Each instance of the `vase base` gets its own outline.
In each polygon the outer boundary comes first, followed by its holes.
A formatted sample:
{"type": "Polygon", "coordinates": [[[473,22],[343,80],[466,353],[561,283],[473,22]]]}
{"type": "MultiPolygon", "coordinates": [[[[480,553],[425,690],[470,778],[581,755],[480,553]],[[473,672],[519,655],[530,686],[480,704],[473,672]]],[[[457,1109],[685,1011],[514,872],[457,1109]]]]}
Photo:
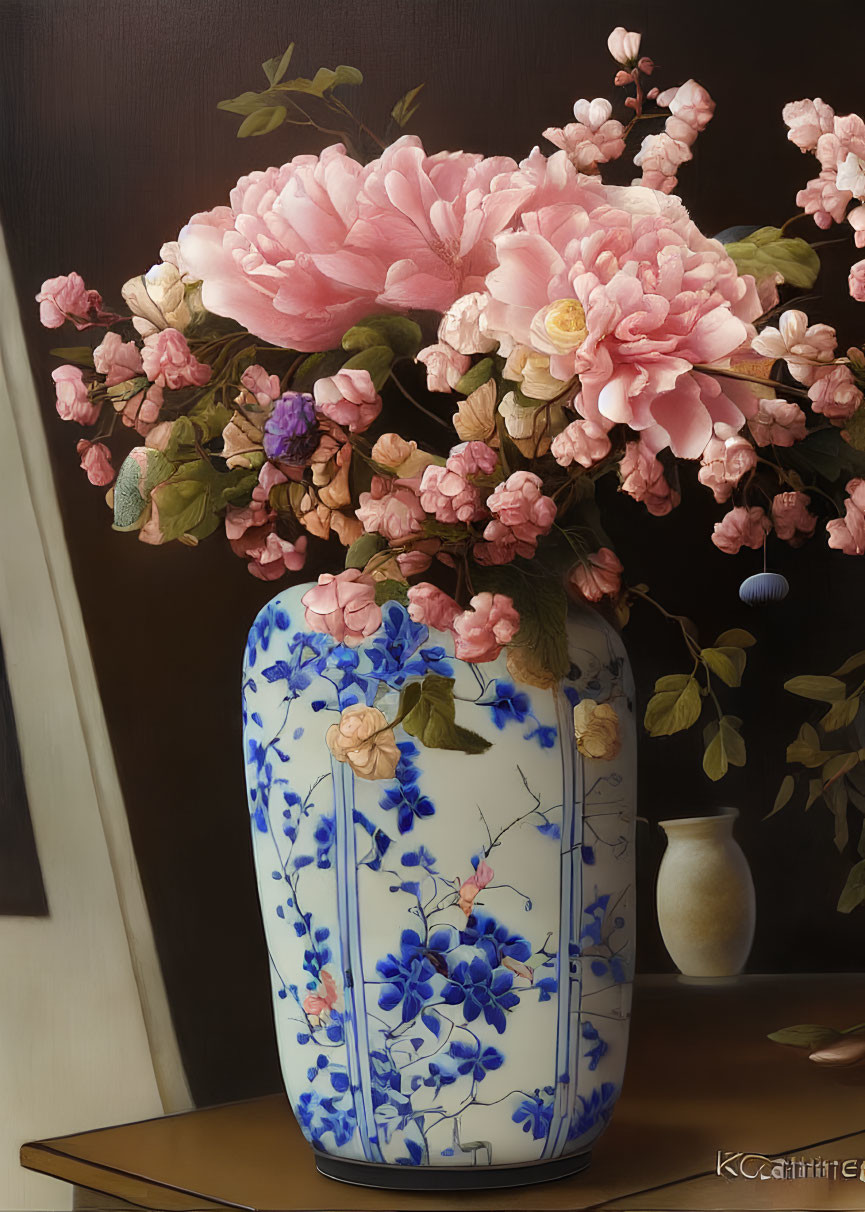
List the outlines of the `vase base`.
{"type": "Polygon", "coordinates": [[[531,1163],[494,1166],[439,1166],[421,1167],[380,1164],[348,1160],[316,1152],[315,1157],[317,1169],[322,1175],[343,1183],[374,1188],[423,1191],[476,1190],[513,1187],[547,1182],[577,1174],[590,1165],[591,1152],[531,1163]]]}

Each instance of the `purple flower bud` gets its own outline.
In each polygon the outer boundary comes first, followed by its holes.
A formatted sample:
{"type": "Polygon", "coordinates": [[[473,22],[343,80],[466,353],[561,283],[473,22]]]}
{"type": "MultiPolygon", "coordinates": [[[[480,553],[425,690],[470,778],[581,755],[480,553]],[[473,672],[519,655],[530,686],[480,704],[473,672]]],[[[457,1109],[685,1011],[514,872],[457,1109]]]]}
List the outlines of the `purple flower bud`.
{"type": "Polygon", "coordinates": [[[319,436],[313,396],[306,393],[287,392],[275,401],[272,413],[266,422],[263,443],[265,452],[269,458],[294,465],[303,465],[319,444],[319,436]]]}

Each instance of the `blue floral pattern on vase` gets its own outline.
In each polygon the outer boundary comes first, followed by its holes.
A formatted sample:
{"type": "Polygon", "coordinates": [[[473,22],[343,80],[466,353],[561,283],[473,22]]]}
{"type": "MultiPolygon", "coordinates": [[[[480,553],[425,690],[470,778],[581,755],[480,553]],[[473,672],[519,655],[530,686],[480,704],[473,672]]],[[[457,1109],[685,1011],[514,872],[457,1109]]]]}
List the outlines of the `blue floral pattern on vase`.
{"type": "Polygon", "coordinates": [[[274,989],[274,1012],[286,1088],[301,1129],[316,1149],[351,1160],[410,1166],[491,1166],[539,1162],[587,1151],[610,1117],[624,1070],[633,965],[633,842],[635,747],[631,677],[620,641],[599,617],[587,609],[569,620],[570,673],[558,691],[518,683],[502,658],[479,667],[455,659],[450,637],[413,622],[399,602],[384,605],[380,630],[353,649],[306,629],[300,585],[279,595],[258,615],[247,642],[243,687],[244,749],[253,844],[274,989]],[[399,760],[391,779],[361,779],[330,754],[324,734],[345,708],[363,703],[395,721],[404,687],[431,674],[453,679],[458,724],[493,743],[482,755],[427,748],[396,724],[399,760]],[[615,705],[623,746],[613,761],[581,757],[573,740],[572,706],[586,697],[615,705]]]}

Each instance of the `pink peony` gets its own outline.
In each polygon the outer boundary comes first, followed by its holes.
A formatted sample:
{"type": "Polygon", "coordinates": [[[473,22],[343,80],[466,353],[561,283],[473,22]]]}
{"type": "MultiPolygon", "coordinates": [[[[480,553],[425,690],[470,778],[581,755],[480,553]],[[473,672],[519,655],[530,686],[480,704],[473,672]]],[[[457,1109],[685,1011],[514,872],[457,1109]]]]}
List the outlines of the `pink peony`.
{"type": "Polygon", "coordinates": [[[578,565],[569,577],[569,583],[582,597],[591,602],[598,602],[605,596],[617,596],[620,590],[623,567],[613,550],[603,547],[588,557],[587,563],[578,565]]]}
{"type": "Polygon", "coordinates": [[[74,421],[82,425],[91,425],[95,423],[100,413],[100,406],[92,404],[81,368],[71,365],[62,365],[51,372],[56,390],[56,408],[59,415],[64,421],[74,421]]]}
{"type": "Polygon", "coordinates": [[[815,516],[808,511],[809,499],[805,492],[789,491],[774,495],[771,505],[771,514],[775,532],[780,539],[790,542],[793,546],[798,546],[813,535],[817,520],[815,516]]]}
{"type": "Polygon", "coordinates": [[[608,100],[600,98],[590,101],[581,98],[574,105],[575,122],[561,128],[548,128],[542,133],[551,143],[565,151],[577,171],[593,173],[598,163],[606,163],[621,156],[625,148],[624,129],[620,122],[611,118],[612,106],[608,100]]]}
{"type": "Polygon", "coordinates": [[[865,302],[865,260],[860,260],[852,265],[849,273],[848,282],[849,290],[850,294],[855,301],[865,302]]]}
{"type": "Polygon", "coordinates": [[[849,497],[845,504],[845,518],[828,521],[826,527],[829,536],[828,541],[829,546],[850,555],[865,555],[865,480],[857,478],[849,481],[845,487],[849,497]]]}
{"type": "Polygon", "coordinates": [[[836,421],[849,419],[862,403],[863,393],[857,388],[850,366],[839,364],[819,368],[815,379],[807,391],[813,411],[822,414],[829,420],[836,421]]]}
{"type": "Polygon", "coordinates": [[[429,582],[422,582],[410,587],[408,591],[409,606],[408,612],[413,621],[421,623],[440,631],[450,631],[455,618],[460,614],[460,607],[456,601],[443,591],[429,582]]]}
{"type": "Polygon", "coordinates": [[[331,635],[337,642],[355,646],[378,630],[381,625],[381,608],[375,603],[375,582],[373,578],[357,569],[348,569],[336,575],[324,573],[319,576],[318,585],[310,589],[302,598],[307,626],[313,631],[331,635]]]}
{"type": "Polygon", "coordinates": [[[751,342],[752,349],[759,354],[774,359],[784,359],[791,375],[806,386],[813,382],[821,366],[834,360],[837,341],[835,330],[831,326],[824,324],[809,325],[806,313],[791,308],[781,315],[777,328],[769,326],[763,328],[751,342]]]}
{"type": "Polygon", "coordinates": [[[77,445],[77,453],[81,456],[80,465],[85,472],[90,483],[95,486],[106,486],[114,480],[116,473],[111,464],[111,454],[109,448],[101,443],[96,443],[81,439],[77,445]]]}
{"type": "Polygon", "coordinates": [[[40,305],[40,321],[46,328],[58,328],[69,319],[80,329],[92,326],[89,319],[101,310],[102,300],[98,292],[87,289],[81,276],[76,271],[68,275],[62,275],[45,281],[35,298],[40,305]]]}
{"type": "Polygon", "coordinates": [[[798,146],[802,152],[815,152],[820,135],[833,131],[834,117],[834,110],[819,98],[787,103],[783,108],[782,117],[788,128],[788,139],[798,146]]]}
{"type": "MultiPolygon", "coordinates": [[[[668,444],[679,457],[698,458],[719,420],[740,428],[745,419],[737,386],[693,371],[694,363],[711,363],[728,357],[753,335],[749,322],[761,312],[753,278],[741,277],[720,244],[701,235],[679,200],[637,188],[603,186],[577,177],[561,152],[551,157],[545,181],[537,190],[547,199],[557,198],[567,206],[549,206],[521,215],[523,230],[504,233],[495,240],[500,265],[486,277],[490,297],[484,312],[484,328],[500,340],[504,357],[518,344],[550,357],[550,374],[566,383],[579,374],[581,389],[577,406],[582,415],[607,429],[620,422],[646,434],[656,452],[668,444]]],[[[531,157],[525,171],[538,175],[541,167],[531,157]]]]}
{"type": "Polygon", "coordinates": [[[626,444],[624,456],[620,462],[621,490],[645,505],[648,511],[655,516],[663,516],[670,512],[680,501],[679,493],[672,490],[666,480],[662,464],[643,442],[631,442],[626,444]]]}
{"type": "Polygon", "coordinates": [[[415,359],[426,367],[428,390],[434,392],[451,392],[471,365],[470,359],[467,355],[461,354],[445,343],[441,342],[422,349],[415,359]]]}
{"type": "Polygon", "coordinates": [[[505,595],[485,592],[471,598],[469,609],[458,614],[453,621],[454,649],[457,658],[472,663],[479,663],[497,659],[503,646],[509,643],[519,630],[520,620],[511,598],[505,595]]]}
{"type": "Polygon", "coordinates": [[[638,58],[641,41],[641,33],[628,31],[624,27],[620,26],[614,29],[609,36],[607,43],[609,51],[614,60],[623,66],[629,67],[635,63],[638,58]]]}
{"type": "Polygon", "coordinates": [[[375,475],[371,483],[371,491],[359,494],[359,507],[354,512],[367,533],[378,533],[391,544],[396,545],[422,534],[426,515],[413,485],[409,482],[400,480],[390,481],[375,475]]]}
{"type": "Polygon", "coordinates": [[[701,466],[698,473],[698,480],[713,491],[716,501],[722,503],[730,497],[733,487],[745,473],[756,467],[757,457],[753,445],[744,435],[723,424],[718,424],[701,457],[701,466]]]}
{"type": "Polygon", "coordinates": [[[145,374],[157,386],[174,390],[189,386],[202,386],[211,378],[211,367],[201,363],[192,355],[185,337],[175,329],[166,328],[145,338],[142,354],[142,360],[145,374]]]}
{"type": "Polygon", "coordinates": [[[748,420],[748,426],[757,446],[773,445],[783,447],[793,446],[794,442],[803,440],[806,435],[806,418],[804,412],[796,403],[774,398],[759,400],[757,413],[748,420]]]}
{"type": "Polygon", "coordinates": [[[381,398],[376,391],[369,372],[364,369],[344,369],[329,377],[318,379],[314,385],[313,392],[317,410],[339,425],[349,428],[351,432],[363,432],[374,422],[381,410],[382,405],[381,398]]]}
{"type": "Polygon", "coordinates": [[[762,546],[766,535],[772,527],[763,509],[758,507],[735,507],[729,511],[721,521],[715,524],[712,542],[725,554],[736,554],[743,545],[755,549],[762,546]]]}
{"type": "MultiPolygon", "coordinates": [[[[487,507],[494,517],[484,530],[484,538],[489,542],[514,547],[510,560],[516,555],[531,557],[535,553],[538,537],[549,532],[556,518],[556,503],[542,492],[543,482],[540,477],[529,471],[521,470],[512,473],[504,483],[498,485],[487,500],[487,507]]],[[[506,562],[495,559],[495,563],[506,562]]]]}
{"type": "Polygon", "coordinates": [[[591,467],[602,460],[612,449],[606,430],[592,421],[578,419],[553,438],[551,446],[552,454],[561,466],[566,467],[576,462],[586,468],[591,467]]]}
{"type": "Polygon", "coordinates": [[[423,509],[435,516],[437,521],[444,523],[469,522],[483,517],[485,513],[478,488],[469,477],[492,474],[497,464],[497,453],[483,442],[472,441],[453,448],[445,466],[431,465],[424,470],[420,485],[419,498],[423,509]]]}
{"type": "Polygon", "coordinates": [[[494,871],[488,863],[482,859],[478,864],[473,874],[460,885],[458,904],[467,917],[471,915],[474,910],[474,902],[480,891],[488,885],[494,877],[494,871]]]}
{"type": "Polygon", "coordinates": [[[143,367],[141,353],[134,341],[126,342],[116,332],[108,332],[93,352],[94,366],[98,374],[105,375],[105,386],[110,387],[130,379],[142,373],[143,367]]]}

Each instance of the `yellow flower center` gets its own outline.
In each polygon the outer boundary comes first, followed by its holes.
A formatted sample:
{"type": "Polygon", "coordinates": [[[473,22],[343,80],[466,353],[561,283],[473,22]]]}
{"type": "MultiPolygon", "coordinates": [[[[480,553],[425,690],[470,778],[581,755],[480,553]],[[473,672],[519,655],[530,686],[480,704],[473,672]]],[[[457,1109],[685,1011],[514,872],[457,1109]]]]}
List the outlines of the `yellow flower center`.
{"type": "Polygon", "coordinates": [[[578,348],[585,340],[588,335],[584,308],[576,298],[557,300],[549,306],[544,317],[544,327],[550,340],[563,352],[578,348]]]}

